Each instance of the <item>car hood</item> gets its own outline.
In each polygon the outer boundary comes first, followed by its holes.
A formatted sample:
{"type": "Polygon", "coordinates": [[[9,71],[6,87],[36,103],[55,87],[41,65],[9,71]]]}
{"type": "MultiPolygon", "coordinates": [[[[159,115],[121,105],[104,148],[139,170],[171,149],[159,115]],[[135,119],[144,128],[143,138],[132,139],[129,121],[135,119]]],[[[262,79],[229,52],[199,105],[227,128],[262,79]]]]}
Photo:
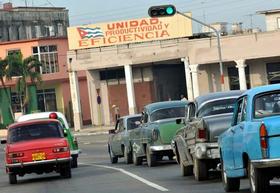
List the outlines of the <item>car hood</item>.
{"type": "Polygon", "coordinates": [[[66,139],[62,138],[48,138],[44,139],[39,139],[26,141],[14,143],[12,144],[7,144],[7,151],[9,152],[24,151],[38,149],[43,149],[59,147],[63,147],[68,146],[66,139]]]}

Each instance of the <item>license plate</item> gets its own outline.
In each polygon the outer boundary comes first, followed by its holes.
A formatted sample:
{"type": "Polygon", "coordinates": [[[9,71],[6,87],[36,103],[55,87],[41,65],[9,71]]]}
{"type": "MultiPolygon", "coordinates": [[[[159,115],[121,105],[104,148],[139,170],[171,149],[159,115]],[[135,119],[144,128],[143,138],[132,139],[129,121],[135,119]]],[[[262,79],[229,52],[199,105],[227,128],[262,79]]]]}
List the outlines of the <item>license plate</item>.
{"type": "Polygon", "coordinates": [[[40,153],[33,153],[32,156],[32,160],[35,161],[45,160],[46,158],[46,156],[44,152],[40,153]]]}

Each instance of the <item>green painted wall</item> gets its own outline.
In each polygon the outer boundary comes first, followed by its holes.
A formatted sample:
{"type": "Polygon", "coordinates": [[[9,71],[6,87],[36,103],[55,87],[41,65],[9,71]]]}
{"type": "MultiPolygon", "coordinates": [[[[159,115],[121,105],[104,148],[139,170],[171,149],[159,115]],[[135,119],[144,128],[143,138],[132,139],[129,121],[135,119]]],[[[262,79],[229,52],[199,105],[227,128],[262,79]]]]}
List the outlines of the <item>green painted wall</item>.
{"type": "Polygon", "coordinates": [[[32,86],[28,86],[28,95],[29,99],[27,111],[27,114],[38,111],[38,105],[37,96],[36,89],[36,85],[30,85],[32,86]]]}
{"type": "Polygon", "coordinates": [[[10,109],[10,106],[11,92],[10,88],[6,88],[8,92],[8,97],[7,95],[4,88],[0,88],[0,111],[2,118],[2,123],[6,125],[8,125],[14,122],[13,119],[12,113],[10,109]]]}

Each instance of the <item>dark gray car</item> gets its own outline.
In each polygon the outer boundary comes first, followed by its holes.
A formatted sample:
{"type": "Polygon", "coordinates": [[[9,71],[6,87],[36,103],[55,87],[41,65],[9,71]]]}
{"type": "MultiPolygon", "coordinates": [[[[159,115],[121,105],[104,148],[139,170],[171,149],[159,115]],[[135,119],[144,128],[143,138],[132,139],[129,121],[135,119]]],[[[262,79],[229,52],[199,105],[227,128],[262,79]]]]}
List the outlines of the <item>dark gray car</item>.
{"type": "Polygon", "coordinates": [[[229,91],[227,92],[219,92],[197,97],[193,102],[189,103],[186,107],[186,115],[185,119],[177,120],[177,124],[183,122],[185,126],[178,131],[172,142],[172,146],[178,162],[181,167],[182,175],[186,176],[194,174],[196,180],[203,180],[207,179],[209,169],[216,169],[219,162],[220,156],[218,149],[218,136],[230,127],[235,100],[242,94],[242,91],[229,91]]]}
{"type": "Polygon", "coordinates": [[[119,118],[115,126],[115,129],[111,131],[110,132],[108,143],[108,149],[110,157],[111,163],[117,163],[119,157],[124,157],[127,164],[132,163],[132,150],[130,133],[131,131],[139,126],[141,118],[141,114],[135,114],[137,115],[132,115],[126,116],[119,118]]]}

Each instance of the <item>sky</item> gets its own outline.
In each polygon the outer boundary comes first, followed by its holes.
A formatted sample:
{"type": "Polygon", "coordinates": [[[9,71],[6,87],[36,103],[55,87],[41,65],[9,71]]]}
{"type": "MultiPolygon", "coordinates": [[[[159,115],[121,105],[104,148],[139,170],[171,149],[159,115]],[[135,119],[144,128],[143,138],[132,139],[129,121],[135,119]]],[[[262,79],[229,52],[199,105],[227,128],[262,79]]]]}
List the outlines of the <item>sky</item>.
{"type": "MultiPolygon", "coordinates": [[[[28,6],[48,6],[65,7],[69,10],[70,22],[71,26],[90,24],[137,18],[148,17],[147,12],[148,8],[153,5],[168,4],[172,4],[176,6],[177,10],[184,12],[192,12],[194,18],[198,19],[207,23],[220,22],[228,22],[230,24],[237,22],[243,22],[243,28],[260,28],[265,31],[265,19],[263,15],[256,14],[257,11],[260,11],[272,9],[280,9],[280,0],[175,0],[171,1],[163,0],[91,0],[9,0],[16,6],[24,6],[26,1],[28,6]]],[[[193,32],[200,32],[201,26],[193,23],[193,32]]],[[[7,0],[0,0],[0,4],[9,1],[7,0]]]]}

